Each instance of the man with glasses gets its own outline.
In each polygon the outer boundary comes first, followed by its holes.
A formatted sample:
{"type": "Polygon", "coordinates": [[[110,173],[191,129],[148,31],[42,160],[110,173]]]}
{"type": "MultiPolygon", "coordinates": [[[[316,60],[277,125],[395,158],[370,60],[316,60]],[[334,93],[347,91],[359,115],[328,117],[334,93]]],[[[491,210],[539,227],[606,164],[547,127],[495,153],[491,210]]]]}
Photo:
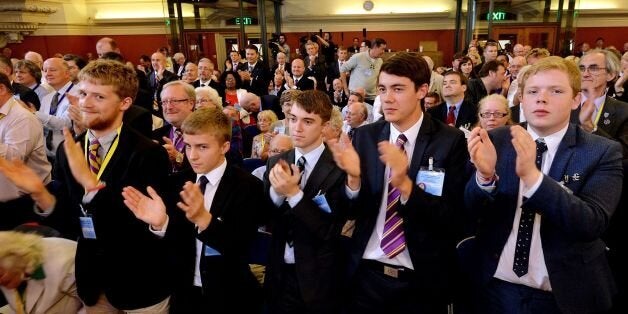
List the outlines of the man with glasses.
{"type": "Polygon", "coordinates": [[[587,131],[598,135],[618,141],[622,144],[624,158],[628,157],[628,104],[614,99],[606,95],[607,82],[611,81],[617,76],[619,69],[619,62],[616,56],[610,51],[595,49],[586,54],[580,59],[579,66],[582,82],[582,96],[583,100],[580,107],[572,113],[572,122],[579,122],[582,128],[587,131]]]}
{"type": "MultiPolygon", "coordinates": [[[[277,134],[273,136],[273,137],[270,143],[270,148],[268,156],[269,158],[280,154],[288,151],[294,148],[292,140],[290,136],[285,134],[277,134]]],[[[266,165],[262,165],[264,166],[259,167],[252,171],[253,175],[263,181],[263,177],[266,170],[266,165]]]]}
{"type": "Polygon", "coordinates": [[[152,139],[157,141],[166,149],[171,164],[170,173],[174,173],[190,167],[189,163],[185,155],[185,146],[180,128],[184,120],[191,114],[194,109],[196,98],[194,87],[182,81],[174,81],[164,85],[161,95],[161,103],[163,110],[163,117],[168,124],[160,128],[153,131],[152,139]]]}

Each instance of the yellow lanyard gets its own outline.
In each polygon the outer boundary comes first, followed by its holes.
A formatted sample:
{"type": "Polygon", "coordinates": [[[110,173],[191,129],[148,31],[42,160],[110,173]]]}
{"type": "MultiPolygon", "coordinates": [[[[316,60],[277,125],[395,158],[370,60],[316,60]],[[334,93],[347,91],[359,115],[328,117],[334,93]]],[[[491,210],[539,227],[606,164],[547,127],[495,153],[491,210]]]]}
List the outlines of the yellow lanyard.
{"type": "Polygon", "coordinates": [[[597,126],[602,113],[605,102],[604,100],[600,106],[600,107],[594,120],[594,126],[597,126]]]}
{"type": "Polygon", "coordinates": [[[15,300],[16,314],[22,314],[26,313],[25,307],[25,303],[19,292],[16,288],[15,295],[15,300]]]}
{"type": "MultiPolygon", "coordinates": [[[[117,134],[113,143],[105,156],[105,158],[102,163],[98,173],[97,175],[97,179],[100,180],[100,178],[116,149],[117,148],[120,136],[122,124],[121,126],[116,130],[117,134]]],[[[88,159],[88,143],[89,141],[86,134],[86,137],[84,147],[85,157],[87,161],[88,159]]]]}

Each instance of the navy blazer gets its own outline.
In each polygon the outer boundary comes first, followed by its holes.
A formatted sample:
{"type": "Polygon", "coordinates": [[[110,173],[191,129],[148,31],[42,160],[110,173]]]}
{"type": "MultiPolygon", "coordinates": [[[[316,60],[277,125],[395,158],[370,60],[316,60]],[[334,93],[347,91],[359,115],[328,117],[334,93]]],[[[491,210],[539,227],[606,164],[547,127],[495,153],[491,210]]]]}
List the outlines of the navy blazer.
{"type": "MultiPolygon", "coordinates": [[[[560,144],[548,174],[544,176],[541,184],[533,196],[523,202],[522,206],[534,208],[541,216],[541,238],[544,256],[554,296],[561,311],[568,313],[582,313],[601,312],[610,308],[615,286],[605,255],[606,245],[599,239],[607,227],[621,195],[622,176],[621,149],[619,143],[585,132],[571,123],[560,144]]],[[[499,177],[495,191],[490,194],[479,188],[474,175],[468,182],[465,193],[465,203],[479,219],[476,243],[478,254],[476,278],[482,284],[488,283],[495,273],[501,253],[511,231],[516,211],[520,180],[515,171],[516,153],[511,143],[510,126],[491,130],[490,135],[497,152],[496,172],[499,177]]]]}
{"type": "MultiPolygon", "coordinates": [[[[465,167],[468,160],[468,154],[464,134],[459,130],[452,128],[433,118],[429,114],[425,114],[417,137],[411,162],[408,171],[408,176],[414,181],[421,167],[428,167],[429,158],[433,157],[434,167],[442,168],[446,171],[442,196],[434,196],[415,186],[406,204],[399,206],[399,212],[404,220],[404,228],[407,246],[414,268],[411,284],[414,293],[447,303],[454,283],[455,255],[455,242],[462,237],[463,206],[461,197],[467,177],[465,167]]],[[[350,276],[356,272],[375,226],[381,203],[384,188],[385,164],[380,161],[377,144],[382,141],[389,141],[391,124],[385,121],[380,120],[356,129],[353,138],[353,144],[359,154],[362,177],[358,199],[351,206],[351,216],[356,220],[350,252],[349,271],[350,276]]]]}
{"type": "MultiPolygon", "coordinates": [[[[628,158],[628,103],[620,101],[606,95],[604,106],[597,125],[597,129],[594,134],[621,142],[624,158],[628,158]]],[[[576,108],[578,109],[572,111],[571,118],[571,123],[579,123],[579,115],[581,107],[576,108]]]]}

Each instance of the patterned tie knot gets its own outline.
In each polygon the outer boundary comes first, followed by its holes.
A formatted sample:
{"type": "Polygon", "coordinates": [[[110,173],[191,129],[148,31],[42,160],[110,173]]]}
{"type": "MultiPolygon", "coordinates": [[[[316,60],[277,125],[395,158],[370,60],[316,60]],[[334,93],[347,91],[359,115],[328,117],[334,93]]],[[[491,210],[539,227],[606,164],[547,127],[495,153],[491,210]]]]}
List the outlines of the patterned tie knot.
{"type": "Polygon", "coordinates": [[[305,166],[306,160],[304,156],[301,156],[297,161],[297,167],[298,167],[300,172],[303,173],[305,166]]]}
{"type": "Polygon", "coordinates": [[[205,176],[201,176],[198,180],[197,182],[199,185],[200,190],[203,195],[205,194],[206,187],[209,181],[207,177],[205,176]]]}
{"type": "Polygon", "coordinates": [[[547,151],[547,146],[544,139],[543,138],[539,138],[535,141],[536,143],[536,152],[537,150],[536,157],[536,162],[537,168],[541,169],[541,168],[543,153],[547,151]]]}
{"type": "Polygon", "coordinates": [[[89,152],[88,155],[89,167],[93,174],[98,174],[101,164],[101,159],[100,159],[98,151],[100,147],[100,143],[99,143],[98,139],[94,138],[94,139],[90,141],[90,144],[88,148],[89,152]]]}
{"type": "Polygon", "coordinates": [[[455,106],[450,106],[449,108],[449,112],[452,113],[454,113],[456,108],[455,106]]]}
{"type": "Polygon", "coordinates": [[[396,142],[396,146],[402,150],[404,150],[404,145],[407,141],[407,137],[403,134],[400,134],[397,138],[396,142]]]}

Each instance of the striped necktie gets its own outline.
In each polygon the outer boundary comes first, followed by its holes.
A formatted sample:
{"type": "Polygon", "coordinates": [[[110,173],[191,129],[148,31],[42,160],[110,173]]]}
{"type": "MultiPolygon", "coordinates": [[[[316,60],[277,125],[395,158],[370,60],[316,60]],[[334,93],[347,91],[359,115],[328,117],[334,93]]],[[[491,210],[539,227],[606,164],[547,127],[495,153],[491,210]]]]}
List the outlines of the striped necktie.
{"type": "MultiPolygon", "coordinates": [[[[393,258],[405,249],[406,245],[405,240],[405,236],[403,222],[403,218],[399,216],[399,213],[397,209],[401,193],[398,189],[392,186],[389,173],[388,180],[388,192],[387,205],[382,240],[379,245],[383,251],[389,258],[393,258]]],[[[396,141],[396,146],[405,154],[404,145],[407,141],[405,134],[400,134],[396,141]]]]}
{"type": "Polygon", "coordinates": [[[101,163],[101,159],[99,158],[98,149],[100,148],[100,144],[97,139],[93,139],[90,143],[89,147],[88,148],[88,155],[89,167],[92,173],[96,174],[97,175],[100,169],[101,163]]]}

